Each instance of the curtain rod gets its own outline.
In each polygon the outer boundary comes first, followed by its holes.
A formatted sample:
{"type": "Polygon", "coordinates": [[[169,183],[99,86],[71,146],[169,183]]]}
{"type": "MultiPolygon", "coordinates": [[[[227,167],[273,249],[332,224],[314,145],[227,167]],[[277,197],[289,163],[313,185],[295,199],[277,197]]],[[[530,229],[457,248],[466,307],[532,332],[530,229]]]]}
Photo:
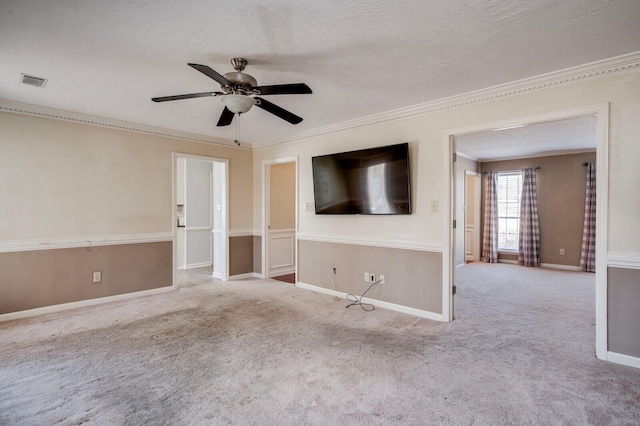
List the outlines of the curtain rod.
{"type": "MultiPolygon", "coordinates": [[[[536,170],[541,170],[541,167],[539,166],[537,166],[533,169],[536,170]]],[[[483,175],[488,173],[488,171],[485,171],[481,173],[483,174],[483,175]]],[[[585,167],[587,164],[588,163],[584,163],[585,167]]],[[[512,170],[515,171],[520,171],[518,170],[512,170]]],[[[505,172],[507,171],[502,171],[505,172]]]]}

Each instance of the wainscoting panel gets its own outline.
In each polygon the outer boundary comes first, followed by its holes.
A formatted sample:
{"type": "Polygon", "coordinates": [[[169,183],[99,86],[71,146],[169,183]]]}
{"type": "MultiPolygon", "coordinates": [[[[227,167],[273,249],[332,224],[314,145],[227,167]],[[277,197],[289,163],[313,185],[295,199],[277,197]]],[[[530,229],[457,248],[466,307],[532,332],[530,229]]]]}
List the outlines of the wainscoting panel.
{"type": "Polygon", "coordinates": [[[283,275],[295,272],[295,230],[273,230],[269,232],[270,238],[269,245],[270,265],[269,276],[276,276],[283,275]]]}
{"type": "Polygon", "coordinates": [[[474,240],[473,242],[474,229],[474,225],[466,225],[465,234],[465,260],[469,261],[470,260],[475,260],[473,254],[473,248],[474,240]]]}
{"type": "Polygon", "coordinates": [[[136,292],[172,286],[172,241],[162,242],[101,246],[13,252],[0,253],[0,314],[4,314],[55,305],[136,292]],[[102,282],[93,284],[92,278],[95,271],[102,272],[102,282]]]}

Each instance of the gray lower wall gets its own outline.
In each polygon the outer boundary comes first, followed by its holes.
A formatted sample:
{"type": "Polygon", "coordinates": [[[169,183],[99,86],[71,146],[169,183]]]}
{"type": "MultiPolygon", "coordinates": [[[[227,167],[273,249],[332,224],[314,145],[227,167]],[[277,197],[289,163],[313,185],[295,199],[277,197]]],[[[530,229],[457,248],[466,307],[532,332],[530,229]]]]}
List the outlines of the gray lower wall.
{"type": "Polygon", "coordinates": [[[258,274],[262,274],[262,257],[261,259],[262,253],[262,240],[261,236],[253,236],[253,272],[258,274]]]}
{"type": "Polygon", "coordinates": [[[386,248],[299,240],[299,262],[298,267],[299,281],[303,283],[347,293],[362,294],[370,284],[364,282],[363,277],[364,272],[384,274],[387,284],[383,286],[377,285],[366,295],[371,298],[440,314],[442,313],[442,255],[439,253],[411,250],[386,248]],[[337,274],[332,278],[331,271],[333,267],[337,267],[337,274]]]}
{"type": "Polygon", "coordinates": [[[0,314],[8,313],[66,303],[92,299],[164,287],[172,286],[172,242],[163,242],[77,248],[0,253],[0,314]],[[97,285],[92,282],[93,271],[102,271],[102,282],[97,285]]]}
{"type": "Polygon", "coordinates": [[[614,352],[635,357],[640,357],[640,270],[608,267],[608,305],[607,309],[608,315],[608,350],[614,352]]]}
{"type": "Polygon", "coordinates": [[[229,238],[229,272],[230,276],[244,274],[253,272],[253,266],[254,262],[253,255],[254,251],[253,244],[253,236],[239,236],[229,238]]]}

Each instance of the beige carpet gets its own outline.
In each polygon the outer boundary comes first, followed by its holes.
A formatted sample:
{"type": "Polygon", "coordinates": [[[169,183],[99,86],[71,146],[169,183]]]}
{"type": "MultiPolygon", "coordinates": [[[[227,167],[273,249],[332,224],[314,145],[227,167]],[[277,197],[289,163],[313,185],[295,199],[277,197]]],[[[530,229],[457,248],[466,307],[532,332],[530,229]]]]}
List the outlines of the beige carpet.
{"type": "Polygon", "coordinates": [[[489,424],[640,424],[640,370],[599,361],[594,358],[594,305],[593,274],[524,269],[516,266],[472,264],[465,267],[458,281],[458,320],[448,325],[379,309],[369,313],[356,308],[345,309],[346,301],[303,290],[282,282],[254,280],[217,283],[183,288],[174,292],[0,324],[0,425],[93,424],[97,425],[312,424],[489,424]]]}

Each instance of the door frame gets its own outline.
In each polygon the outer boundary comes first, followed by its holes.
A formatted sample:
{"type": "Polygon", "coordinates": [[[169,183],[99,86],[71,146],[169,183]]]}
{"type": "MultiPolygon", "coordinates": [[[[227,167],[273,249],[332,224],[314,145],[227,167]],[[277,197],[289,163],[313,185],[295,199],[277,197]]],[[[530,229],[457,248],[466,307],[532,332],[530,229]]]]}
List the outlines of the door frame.
{"type": "MultiPolygon", "coordinates": [[[[172,152],[172,203],[171,207],[172,211],[172,219],[171,226],[173,237],[173,288],[177,287],[177,237],[177,213],[176,209],[177,201],[177,165],[178,159],[189,159],[223,164],[224,168],[222,190],[223,193],[221,197],[223,205],[221,208],[221,216],[222,228],[221,237],[223,241],[223,263],[221,279],[225,281],[229,279],[229,240],[228,236],[229,232],[228,226],[229,188],[229,160],[215,157],[204,156],[177,152],[172,152]]],[[[213,247],[211,253],[213,263],[213,247]]],[[[212,193],[215,188],[212,187],[212,193]]],[[[211,241],[214,240],[212,235],[211,241]]]]}
{"type": "MultiPolygon", "coordinates": [[[[464,256],[464,263],[466,263],[466,250],[467,236],[466,227],[469,211],[469,207],[466,202],[469,189],[467,184],[468,180],[467,181],[468,176],[474,176],[475,179],[481,179],[481,173],[469,170],[465,170],[464,195],[465,204],[464,213],[464,244],[463,246],[465,251],[464,256]]],[[[474,193],[474,201],[475,205],[471,207],[471,212],[474,216],[474,234],[479,234],[480,223],[476,223],[475,219],[476,211],[476,204],[478,209],[477,212],[480,212],[481,206],[480,200],[481,194],[481,182],[480,185],[480,189],[476,191],[476,184],[472,190],[474,193]],[[476,227],[478,230],[476,233],[476,227]]],[[[479,244],[479,238],[473,242],[474,247],[479,244]]],[[[478,254],[478,259],[473,260],[479,260],[479,252],[478,254]]],[[[475,251],[472,248],[472,253],[475,251]]],[[[478,246],[478,252],[480,249],[478,246]]]]}
{"type": "Polygon", "coordinates": [[[608,356],[607,331],[607,272],[608,238],[608,166],[609,102],[570,109],[473,125],[459,128],[448,129],[443,132],[443,208],[443,215],[443,304],[442,308],[444,320],[453,321],[453,298],[452,293],[455,282],[455,265],[453,247],[453,228],[454,200],[452,190],[455,180],[453,163],[455,151],[455,136],[505,128],[578,117],[586,115],[596,115],[596,159],[598,166],[596,172],[596,180],[598,184],[596,200],[596,285],[595,300],[596,322],[596,357],[606,361],[608,356]]]}
{"type": "Polygon", "coordinates": [[[270,167],[274,165],[290,163],[295,163],[295,218],[294,259],[294,268],[297,281],[298,273],[298,209],[299,173],[298,156],[292,156],[269,160],[262,161],[262,230],[261,234],[262,246],[262,260],[261,258],[262,277],[266,279],[270,278],[269,263],[269,240],[270,236],[269,223],[270,219],[269,215],[270,211],[270,167]]]}

